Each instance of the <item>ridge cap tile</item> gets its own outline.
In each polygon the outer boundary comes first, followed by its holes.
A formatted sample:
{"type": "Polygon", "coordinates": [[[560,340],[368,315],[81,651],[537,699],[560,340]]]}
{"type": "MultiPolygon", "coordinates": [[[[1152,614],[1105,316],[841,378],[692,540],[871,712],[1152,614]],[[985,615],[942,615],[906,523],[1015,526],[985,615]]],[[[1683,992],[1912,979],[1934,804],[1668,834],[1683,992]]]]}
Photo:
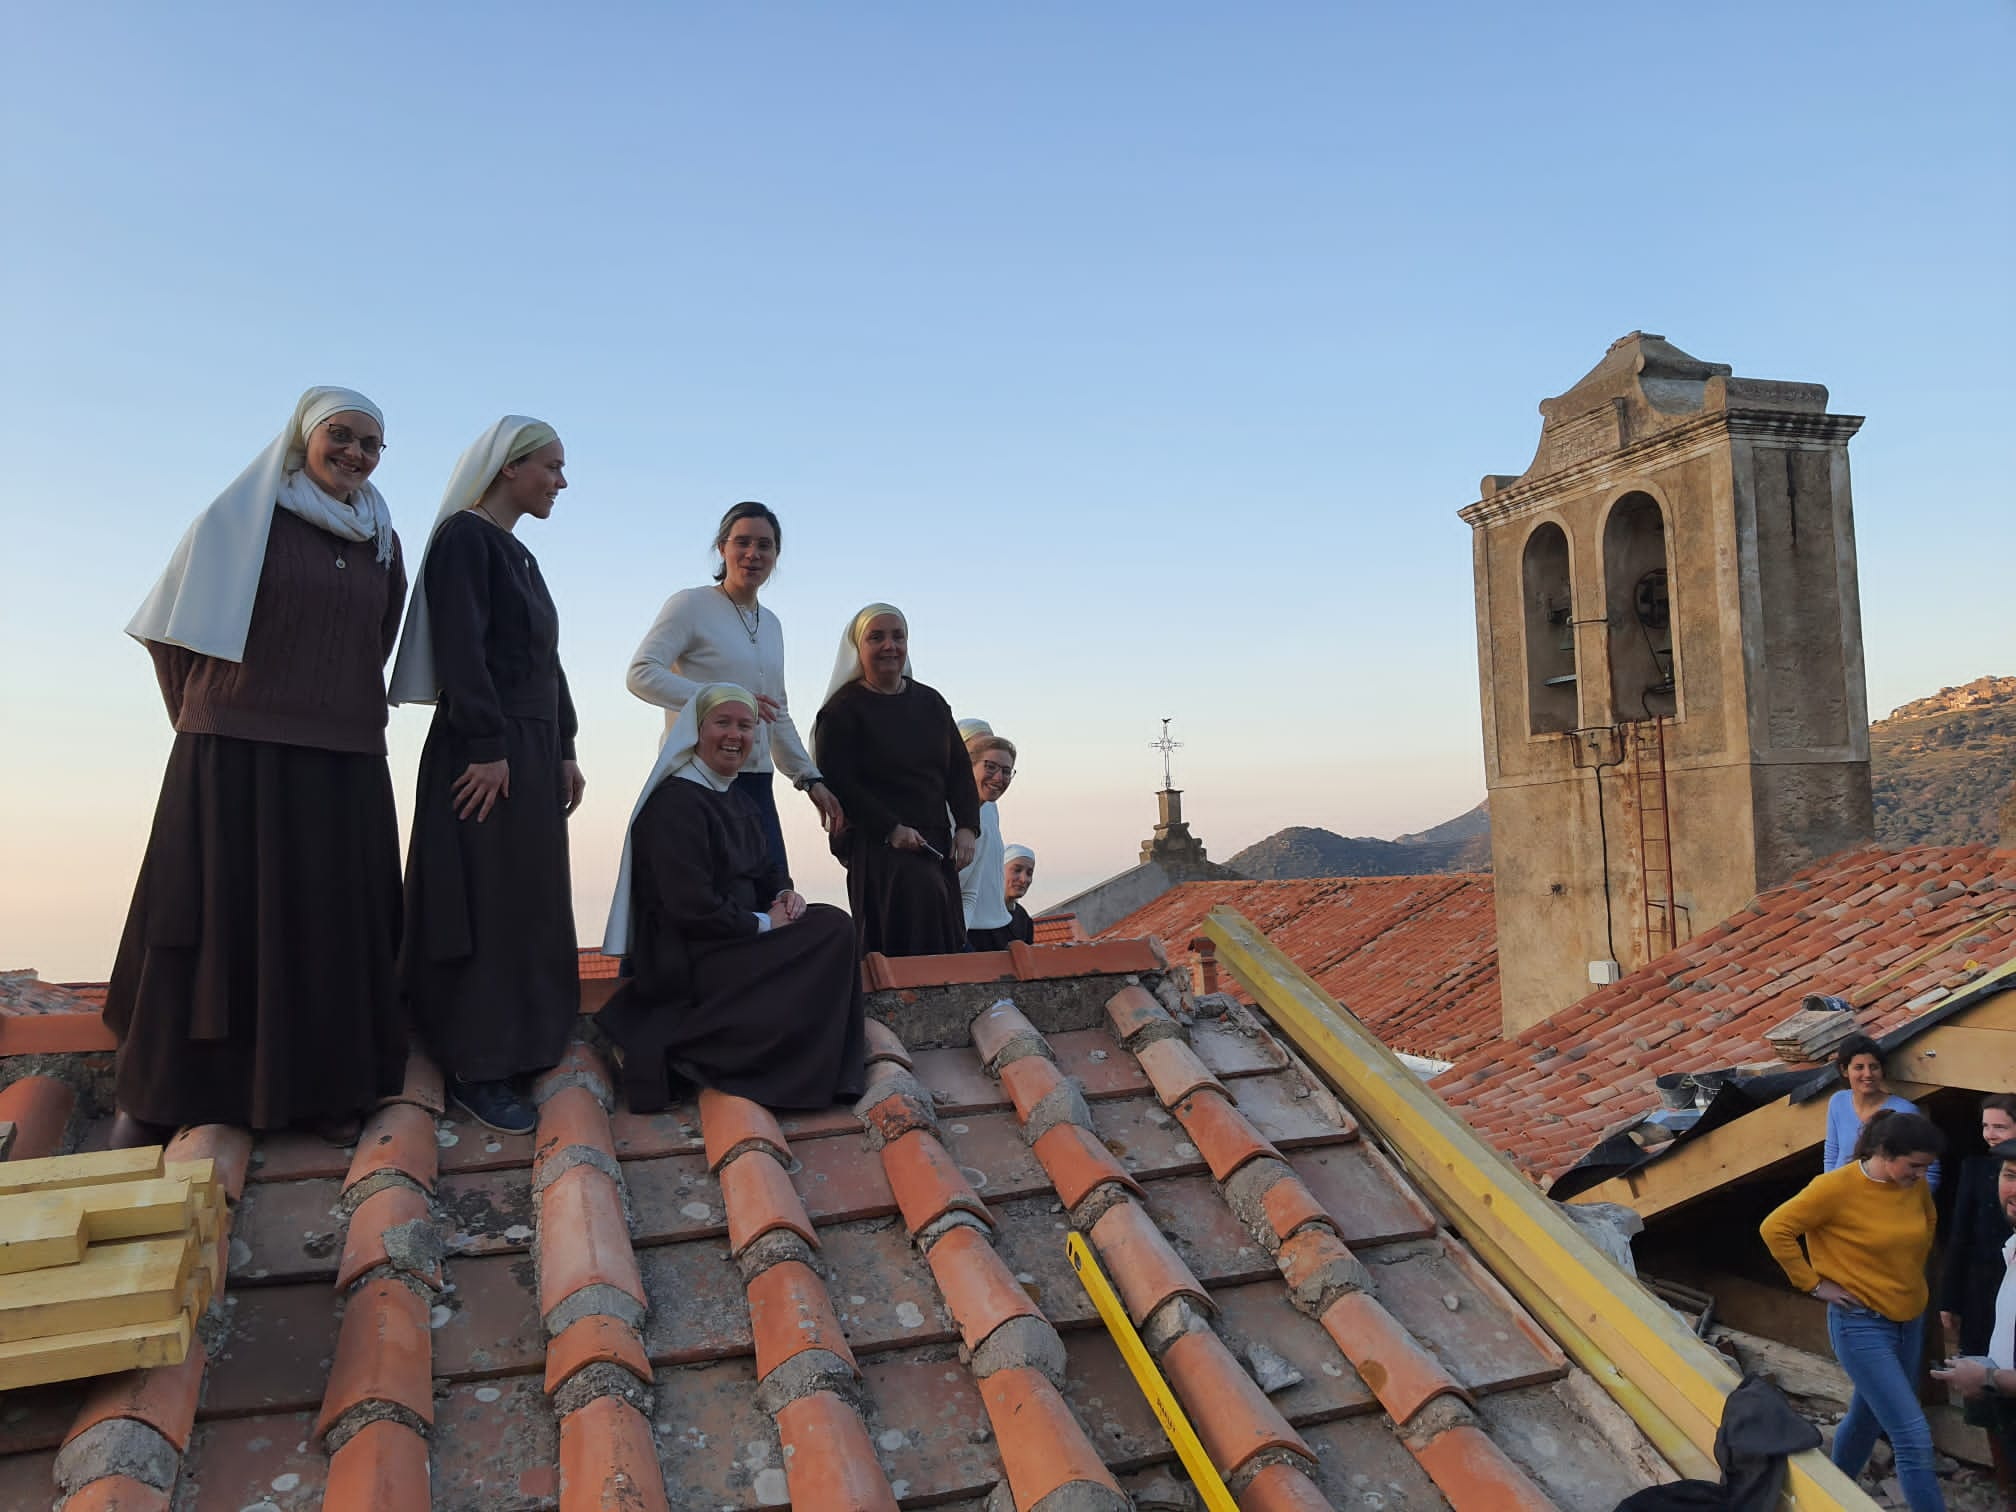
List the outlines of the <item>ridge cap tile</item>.
{"type": "Polygon", "coordinates": [[[963,1226],[950,1230],[933,1245],[927,1260],[946,1306],[958,1324],[967,1350],[975,1352],[996,1329],[1014,1317],[1045,1317],[986,1237],[977,1231],[963,1226]]]}
{"type": "Polygon", "coordinates": [[[858,1363],[846,1338],[823,1281],[810,1266],[799,1260],[784,1260],[763,1270],[746,1287],[759,1381],[798,1354],[817,1348],[838,1356],[858,1373],[858,1363]]]}
{"type": "Polygon", "coordinates": [[[781,1163],[759,1149],[725,1165],[720,1172],[719,1181],[728,1224],[731,1256],[737,1258],[760,1237],[781,1227],[795,1233],[816,1249],[820,1242],[802,1200],[781,1163]]]}
{"type": "Polygon", "coordinates": [[[790,1402],[777,1413],[776,1422],[784,1450],[790,1504],[814,1512],[895,1512],[899,1506],[857,1411],[833,1392],[819,1391],[790,1402]]]}
{"type": "Polygon", "coordinates": [[[1132,1199],[1116,1203],[1093,1224],[1089,1234],[1104,1269],[1109,1273],[1129,1315],[1138,1328],[1175,1295],[1189,1296],[1205,1311],[1216,1310],[1210,1296],[1145,1209],[1132,1199]]]}
{"type": "Polygon", "coordinates": [[[130,1419],[150,1426],[174,1447],[178,1455],[186,1453],[197,1410],[207,1358],[201,1337],[192,1335],[187,1353],[181,1363],[126,1371],[97,1378],[60,1443],[66,1445],[100,1423],[114,1419],[130,1419]]]}
{"type": "Polygon", "coordinates": [[[1195,1331],[1182,1334],[1165,1350],[1161,1362],[1164,1374],[1184,1406],[1210,1458],[1223,1476],[1232,1477],[1257,1454],[1269,1449],[1287,1450],[1314,1466],[1315,1453],[1263,1393],[1214,1331],[1195,1331]]]}
{"type": "MultiPolygon", "coordinates": [[[[360,1278],[378,1266],[393,1264],[384,1239],[388,1231],[415,1222],[431,1222],[432,1212],[428,1198],[407,1185],[394,1184],[374,1192],[360,1203],[347,1223],[335,1284],[339,1292],[346,1291],[360,1278]]],[[[410,1271],[438,1292],[442,1287],[441,1257],[434,1255],[425,1272],[410,1271]]]]}
{"type": "Polygon", "coordinates": [[[980,1394],[1001,1455],[1015,1509],[1032,1509],[1065,1486],[1088,1484],[1103,1487],[1119,1495],[1119,1487],[1064,1397],[1043,1373],[1031,1365],[1002,1368],[978,1383],[980,1394]]]}
{"type": "Polygon", "coordinates": [[[619,1319],[603,1314],[587,1314],[567,1326],[547,1347],[543,1387],[550,1397],[572,1376],[591,1364],[610,1363],[622,1365],[647,1386],[654,1380],[651,1364],[635,1331],[619,1319]]]}
{"type": "Polygon", "coordinates": [[[322,1505],[330,1512],[366,1512],[427,1512],[432,1503],[428,1442],[403,1422],[383,1418],[362,1427],[331,1456],[322,1505]]]}
{"type": "Polygon", "coordinates": [[[717,1173],[738,1147],[751,1142],[767,1147],[787,1163],[791,1157],[789,1144],[774,1114],[753,1100],[705,1087],[699,1095],[698,1106],[708,1171],[717,1173]]]}
{"type": "Polygon", "coordinates": [[[366,1403],[383,1402],[403,1407],[424,1423],[434,1422],[428,1306],[411,1289],[394,1279],[367,1280],[349,1295],[313,1436],[320,1441],[350,1413],[366,1403]]]}
{"type": "Polygon", "coordinates": [[[361,1130],[341,1190],[347,1192],[378,1171],[397,1171],[432,1192],[438,1182],[439,1150],[434,1117],[419,1106],[406,1102],[385,1103],[371,1115],[361,1130]]]}
{"type": "Polygon", "coordinates": [[[561,1303],[589,1285],[608,1285],[648,1307],[617,1185],[605,1172],[585,1163],[564,1171],[540,1192],[537,1242],[540,1318],[550,1317],[561,1303]]]}
{"type": "Polygon", "coordinates": [[[590,1512],[594,1508],[612,1512],[666,1512],[669,1506],[663,1472],[648,1419],[619,1396],[600,1396],[563,1418],[560,1425],[559,1504],[562,1512],[590,1512]]]}
{"type": "Polygon", "coordinates": [[[980,1219],[991,1230],[999,1227],[996,1219],[937,1136],[928,1130],[912,1130],[882,1148],[881,1155],[884,1172],[893,1190],[906,1227],[913,1238],[948,1213],[962,1210],[980,1219]]]}

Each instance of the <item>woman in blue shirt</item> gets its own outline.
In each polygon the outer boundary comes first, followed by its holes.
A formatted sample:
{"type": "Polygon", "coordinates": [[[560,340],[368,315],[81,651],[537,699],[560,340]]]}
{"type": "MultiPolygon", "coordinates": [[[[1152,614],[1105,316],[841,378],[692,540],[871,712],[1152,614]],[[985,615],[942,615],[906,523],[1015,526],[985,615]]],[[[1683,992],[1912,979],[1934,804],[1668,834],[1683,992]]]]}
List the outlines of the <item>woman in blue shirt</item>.
{"type": "MultiPolygon", "coordinates": [[[[1863,1127],[1878,1111],[1919,1112],[1915,1103],[1887,1091],[1882,1053],[1876,1042],[1867,1035],[1856,1034],[1843,1041],[1836,1053],[1835,1064],[1847,1086],[1831,1096],[1827,1109],[1823,1171],[1830,1171],[1851,1161],[1863,1127]]],[[[1940,1168],[1935,1162],[1927,1176],[1928,1187],[1937,1190],[1940,1168]]]]}

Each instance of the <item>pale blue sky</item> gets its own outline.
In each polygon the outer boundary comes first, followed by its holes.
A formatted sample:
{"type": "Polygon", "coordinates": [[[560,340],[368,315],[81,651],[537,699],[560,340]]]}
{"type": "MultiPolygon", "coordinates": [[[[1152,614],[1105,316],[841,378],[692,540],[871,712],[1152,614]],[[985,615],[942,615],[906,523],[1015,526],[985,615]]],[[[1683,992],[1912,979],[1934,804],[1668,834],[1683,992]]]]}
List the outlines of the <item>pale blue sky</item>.
{"type": "MultiPolygon", "coordinates": [[[[599,936],[620,833],[659,723],[621,687],[628,656],[665,594],[705,576],[710,528],[727,502],[758,496],[784,516],[785,562],[766,600],[786,623],[794,704],[808,724],[843,620],[875,597],[909,610],[920,676],[1022,742],[1024,775],[1003,806],[1006,835],[1039,849],[1039,904],[1128,864],[1152,821],[1158,718],[1174,715],[1189,817],[1219,858],[1289,822],[1386,835],[1446,819],[1482,796],[1467,530],[1455,517],[1485,473],[1523,470],[1539,434],[1536,410],[1637,327],[1747,375],[1827,383],[1835,409],[1870,416],[1852,451],[1872,710],[2016,663],[2004,605],[2010,557],[2012,10],[2007,4],[1583,6],[857,5],[20,6],[10,18],[0,149],[0,412],[7,464],[0,838],[0,964],[88,978],[108,970],[170,738],[145,656],[119,632],[191,516],[272,436],[308,383],[357,385],[386,409],[391,449],[377,477],[415,551],[459,449],[506,410],[550,418],[568,443],[573,487],[552,520],[526,529],[558,598],[591,789],[573,836],[583,939],[599,936]]],[[[809,892],[832,897],[838,881],[793,798],[791,841],[809,892]]],[[[394,781],[407,805],[426,712],[393,713],[394,781]]]]}

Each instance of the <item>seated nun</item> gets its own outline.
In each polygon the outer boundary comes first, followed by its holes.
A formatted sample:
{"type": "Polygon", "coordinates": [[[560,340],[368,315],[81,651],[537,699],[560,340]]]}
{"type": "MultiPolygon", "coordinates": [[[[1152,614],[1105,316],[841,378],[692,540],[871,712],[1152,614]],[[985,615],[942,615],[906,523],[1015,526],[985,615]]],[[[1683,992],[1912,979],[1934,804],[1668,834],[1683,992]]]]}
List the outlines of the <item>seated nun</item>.
{"type": "Polygon", "coordinates": [[[961,952],[967,947],[958,871],[972,861],[979,828],[979,802],[969,757],[944,697],[911,675],[907,621],[896,607],[880,602],[862,609],[843,632],[827,696],[814,724],[814,757],[847,816],[847,828],[830,842],[847,871],[849,897],[862,953],[879,952],[892,957],[961,952]]]}
{"type": "Polygon", "coordinates": [[[1035,943],[1033,921],[1021,902],[1032,884],[1035,870],[1035,856],[1032,848],[1017,844],[1004,847],[1003,886],[1010,917],[1009,932],[1011,937],[1029,945],[1035,943]]]}
{"type": "Polygon", "coordinates": [[[604,941],[604,952],[626,958],[626,978],[596,1020],[619,1052],[625,1097],[632,1112],[657,1112],[695,1083],[781,1109],[817,1109],[858,1097],[864,1087],[865,1029],[853,923],[844,910],[804,901],[772,858],[762,815],[734,779],[754,750],[761,726],[755,696],[734,684],[714,683],[700,688],[680,712],[633,812],[604,941]]]}
{"type": "Polygon", "coordinates": [[[964,738],[975,783],[981,798],[979,835],[973,860],[959,872],[968,945],[975,951],[1005,950],[1012,939],[1012,919],[1005,893],[1004,852],[997,806],[1012,781],[1017,757],[1014,743],[993,733],[991,727],[978,720],[961,722],[962,733],[969,725],[978,726],[964,738]]]}

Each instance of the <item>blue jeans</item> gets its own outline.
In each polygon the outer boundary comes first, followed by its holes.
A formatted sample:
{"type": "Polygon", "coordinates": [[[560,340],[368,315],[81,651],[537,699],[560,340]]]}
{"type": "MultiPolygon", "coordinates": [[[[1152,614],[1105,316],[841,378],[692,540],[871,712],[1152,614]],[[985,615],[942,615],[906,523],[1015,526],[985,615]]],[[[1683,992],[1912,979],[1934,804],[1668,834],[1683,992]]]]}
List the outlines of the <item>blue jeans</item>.
{"type": "Polygon", "coordinates": [[[1848,1410],[1836,1430],[1831,1455],[1833,1463],[1851,1478],[1858,1475],[1868,1460],[1879,1432],[1890,1441],[1898,1480],[1911,1512],[1944,1512],[1945,1504],[1935,1473],[1932,1434],[1915,1390],[1922,1353],[1924,1314],[1900,1324],[1861,1306],[1828,1306],[1829,1337],[1836,1357],[1855,1387],[1848,1410]]]}

